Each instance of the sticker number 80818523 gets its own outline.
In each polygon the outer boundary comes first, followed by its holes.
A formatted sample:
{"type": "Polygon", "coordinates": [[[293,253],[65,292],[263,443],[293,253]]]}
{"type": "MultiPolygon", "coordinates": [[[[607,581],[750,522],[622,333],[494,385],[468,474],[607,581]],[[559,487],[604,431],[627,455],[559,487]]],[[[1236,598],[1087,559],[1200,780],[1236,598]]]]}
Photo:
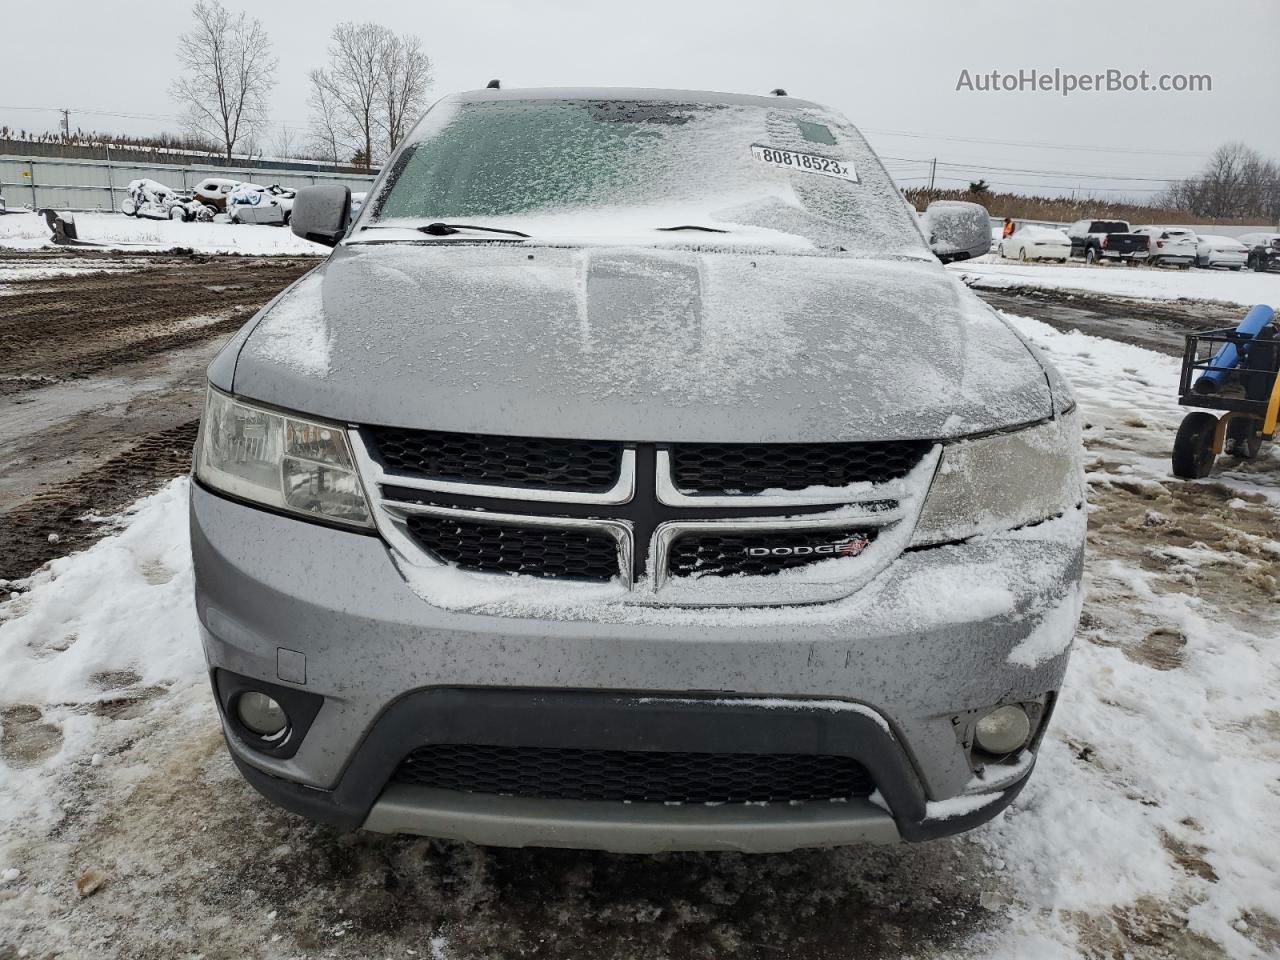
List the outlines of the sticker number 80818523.
{"type": "Polygon", "coordinates": [[[858,177],[852,165],[846,161],[788,150],[757,145],[751,147],[753,157],[758,161],[777,167],[798,172],[811,173],[843,179],[852,182],[858,182],[858,177]]]}

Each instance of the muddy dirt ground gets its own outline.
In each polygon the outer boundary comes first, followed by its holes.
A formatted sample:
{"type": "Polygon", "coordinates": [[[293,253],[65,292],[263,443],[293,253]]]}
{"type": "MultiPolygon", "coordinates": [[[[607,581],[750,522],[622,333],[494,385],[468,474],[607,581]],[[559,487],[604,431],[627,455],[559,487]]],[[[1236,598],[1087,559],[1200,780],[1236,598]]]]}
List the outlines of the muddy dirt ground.
{"type": "Polygon", "coordinates": [[[90,255],[61,253],[0,255],[0,523],[5,549],[0,551],[0,579],[24,577],[45,561],[88,544],[101,530],[87,515],[110,514],[188,468],[203,398],[205,366],[220,347],[257,309],[317,262],[314,258],[90,255]]]}

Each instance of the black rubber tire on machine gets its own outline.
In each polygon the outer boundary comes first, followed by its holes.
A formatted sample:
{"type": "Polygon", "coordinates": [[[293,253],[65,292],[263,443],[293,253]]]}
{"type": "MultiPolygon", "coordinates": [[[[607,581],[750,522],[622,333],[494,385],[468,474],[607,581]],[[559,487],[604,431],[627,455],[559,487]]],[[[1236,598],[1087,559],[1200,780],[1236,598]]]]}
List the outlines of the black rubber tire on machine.
{"type": "Polygon", "coordinates": [[[1262,442],[1262,435],[1257,421],[1251,418],[1236,418],[1228,425],[1226,440],[1224,446],[1226,454],[1240,459],[1249,460],[1255,459],[1260,451],[1262,442]]]}
{"type": "Polygon", "coordinates": [[[1174,442],[1172,464],[1174,476],[1185,479],[1199,479],[1208,476],[1212,469],[1215,459],[1213,444],[1218,419],[1212,414],[1201,410],[1187,414],[1180,425],[1174,442]]]}

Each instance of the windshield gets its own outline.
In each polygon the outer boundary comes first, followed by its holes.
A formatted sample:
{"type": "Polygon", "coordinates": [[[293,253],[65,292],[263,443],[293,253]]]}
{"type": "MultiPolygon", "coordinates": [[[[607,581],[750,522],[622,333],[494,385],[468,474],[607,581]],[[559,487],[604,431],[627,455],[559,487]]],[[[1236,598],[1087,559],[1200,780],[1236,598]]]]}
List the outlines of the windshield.
{"type": "Polygon", "coordinates": [[[438,221],[512,227],[544,240],[585,238],[617,241],[714,245],[747,243],[791,250],[928,256],[910,210],[860,134],[841,117],[818,109],[713,103],[598,100],[504,100],[437,104],[415,131],[412,142],[397,156],[363,226],[417,226],[438,221]],[[714,227],[727,233],[657,232],[663,227],[714,227]]]}

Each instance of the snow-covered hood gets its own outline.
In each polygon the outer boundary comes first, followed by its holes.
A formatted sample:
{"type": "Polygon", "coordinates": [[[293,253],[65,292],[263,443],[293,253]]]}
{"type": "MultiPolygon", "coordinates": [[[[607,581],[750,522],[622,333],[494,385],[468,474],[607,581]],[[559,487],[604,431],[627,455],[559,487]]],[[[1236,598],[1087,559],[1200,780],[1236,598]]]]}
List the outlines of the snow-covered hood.
{"type": "Polygon", "coordinates": [[[340,421],[471,432],[649,441],[778,442],[952,437],[1035,421],[1053,414],[1045,372],[1024,344],[995,313],[935,263],[644,248],[566,248],[488,243],[342,245],[325,265],[300,280],[245,329],[232,387],[241,396],[340,421]]]}

